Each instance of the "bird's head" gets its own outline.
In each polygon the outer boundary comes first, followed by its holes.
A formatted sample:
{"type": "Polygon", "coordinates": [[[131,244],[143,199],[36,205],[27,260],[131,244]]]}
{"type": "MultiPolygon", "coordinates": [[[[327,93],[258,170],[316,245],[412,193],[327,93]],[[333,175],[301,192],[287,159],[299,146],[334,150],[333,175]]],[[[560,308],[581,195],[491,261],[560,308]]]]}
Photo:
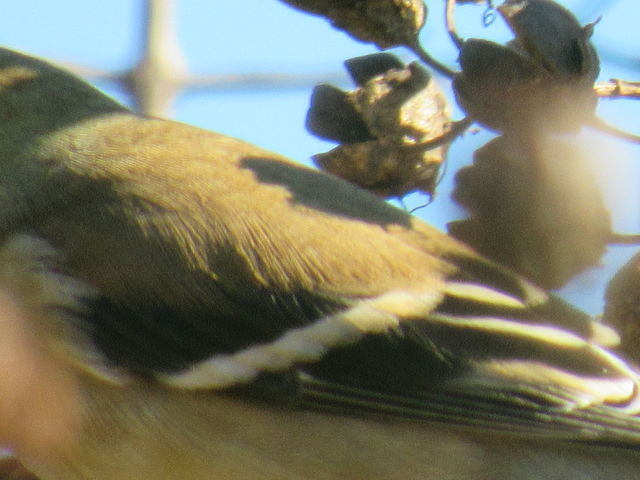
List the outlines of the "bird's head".
{"type": "Polygon", "coordinates": [[[0,152],[6,156],[12,151],[20,151],[39,137],[97,116],[125,110],[125,108],[73,74],[44,61],[9,49],[0,49],[0,152]]]}

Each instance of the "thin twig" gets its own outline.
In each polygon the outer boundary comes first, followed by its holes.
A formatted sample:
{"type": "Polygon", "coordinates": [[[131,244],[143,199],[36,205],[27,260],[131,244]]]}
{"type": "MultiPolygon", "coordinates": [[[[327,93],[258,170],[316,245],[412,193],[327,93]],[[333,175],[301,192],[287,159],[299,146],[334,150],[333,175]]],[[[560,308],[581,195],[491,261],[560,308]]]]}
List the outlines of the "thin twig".
{"type": "Polygon", "coordinates": [[[611,245],[636,245],[640,244],[640,234],[621,234],[613,232],[610,235],[608,239],[607,238],[607,243],[611,245]]]}
{"type": "Polygon", "coordinates": [[[445,133],[438,137],[426,142],[419,144],[423,147],[436,148],[436,147],[450,143],[465,132],[474,121],[470,117],[466,117],[460,120],[451,122],[450,129],[445,133]]]}
{"type": "Polygon", "coordinates": [[[612,79],[607,82],[601,82],[596,84],[594,88],[595,91],[599,97],[614,99],[625,98],[640,99],[640,82],[634,81],[629,81],[618,79],[612,79]]]}
{"type": "Polygon", "coordinates": [[[606,122],[599,117],[594,116],[588,125],[596,130],[609,135],[616,138],[630,142],[635,143],[640,143],[640,135],[637,135],[618,128],[606,122]]]}
{"type": "Polygon", "coordinates": [[[422,47],[417,38],[410,44],[405,45],[416,54],[416,56],[426,64],[441,74],[449,78],[453,78],[457,72],[449,67],[440,62],[434,58],[422,47]]]}
{"type": "Polygon", "coordinates": [[[456,0],[447,0],[446,4],[445,17],[445,23],[449,36],[456,47],[457,47],[460,51],[464,43],[462,39],[458,34],[455,22],[455,10],[456,0]]]}

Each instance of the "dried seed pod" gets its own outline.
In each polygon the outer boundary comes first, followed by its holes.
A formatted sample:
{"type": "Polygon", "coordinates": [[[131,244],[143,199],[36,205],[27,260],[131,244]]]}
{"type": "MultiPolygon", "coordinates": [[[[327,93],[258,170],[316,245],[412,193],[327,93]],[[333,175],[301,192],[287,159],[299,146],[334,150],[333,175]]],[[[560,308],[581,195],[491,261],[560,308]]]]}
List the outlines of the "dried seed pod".
{"type": "Polygon", "coordinates": [[[599,70],[599,60],[595,50],[589,41],[593,25],[581,26],[574,15],[563,7],[551,0],[508,0],[497,9],[508,24],[525,51],[539,64],[557,76],[574,79],[578,77],[586,82],[590,87],[598,76],[599,70]]]}
{"type": "Polygon", "coordinates": [[[598,265],[611,232],[610,219],[594,179],[584,166],[584,152],[573,143],[550,138],[541,139],[535,147],[527,147],[514,138],[504,136],[493,140],[476,152],[473,165],[462,169],[457,173],[454,199],[469,210],[471,219],[449,224],[450,233],[496,261],[510,266],[520,273],[546,288],[558,288],[584,269],[598,265]]]}
{"type": "Polygon", "coordinates": [[[316,87],[307,117],[307,124],[310,130],[319,136],[336,140],[344,144],[329,152],[315,156],[314,161],[320,168],[385,197],[401,197],[412,191],[421,191],[431,195],[435,186],[439,167],[446,157],[447,145],[433,146],[430,142],[447,133],[450,128],[450,113],[445,97],[426,70],[416,63],[398,69],[399,60],[386,54],[377,54],[350,60],[346,63],[354,79],[363,84],[349,93],[329,86],[316,87]],[[392,66],[390,70],[379,73],[385,66],[392,66]]]}
{"type": "Polygon", "coordinates": [[[427,10],[422,0],[352,0],[346,1],[324,0],[281,0],[298,9],[328,18],[334,27],[343,30],[356,39],[364,42],[373,43],[383,49],[396,46],[413,44],[418,33],[426,20],[427,10]]]}
{"type": "Polygon", "coordinates": [[[320,84],[315,87],[312,93],[310,104],[306,119],[306,128],[318,137],[343,143],[364,142],[375,138],[370,131],[346,93],[334,86],[326,84],[320,84]]]}
{"type": "Polygon", "coordinates": [[[457,102],[468,115],[488,127],[499,131],[519,127],[527,128],[532,120],[541,118],[548,108],[546,100],[547,94],[546,89],[542,87],[552,83],[550,75],[517,51],[489,41],[477,39],[466,40],[461,50],[459,59],[462,71],[454,77],[453,85],[457,102]]]}
{"type": "Polygon", "coordinates": [[[434,189],[442,159],[439,149],[426,150],[414,145],[403,145],[376,140],[359,143],[341,145],[328,152],[313,156],[314,163],[322,169],[383,197],[395,197],[400,198],[412,191],[420,191],[431,194],[434,189]]]}
{"type": "Polygon", "coordinates": [[[599,70],[597,54],[589,41],[591,28],[582,28],[571,13],[550,0],[509,0],[498,8],[516,36],[515,40],[504,46],[482,40],[471,39],[464,42],[460,55],[461,72],[454,77],[454,89],[458,103],[473,118],[493,130],[523,133],[554,132],[573,132],[592,119],[597,103],[597,97],[592,87],[599,70]]]}
{"type": "Polygon", "coordinates": [[[429,72],[415,62],[400,70],[394,69],[371,79],[362,86],[348,94],[371,132],[377,138],[404,144],[424,143],[440,136],[447,131],[450,121],[450,113],[446,99],[429,72]]]}
{"type": "Polygon", "coordinates": [[[612,326],[617,330],[621,338],[620,350],[629,358],[640,364],[640,254],[636,254],[626,265],[621,268],[608,284],[605,296],[606,301],[603,321],[612,326]]]}
{"type": "Polygon", "coordinates": [[[382,75],[391,70],[399,70],[404,69],[405,65],[394,55],[382,52],[347,59],[344,63],[352,79],[357,86],[363,86],[370,80],[376,76],[382,75]]]}

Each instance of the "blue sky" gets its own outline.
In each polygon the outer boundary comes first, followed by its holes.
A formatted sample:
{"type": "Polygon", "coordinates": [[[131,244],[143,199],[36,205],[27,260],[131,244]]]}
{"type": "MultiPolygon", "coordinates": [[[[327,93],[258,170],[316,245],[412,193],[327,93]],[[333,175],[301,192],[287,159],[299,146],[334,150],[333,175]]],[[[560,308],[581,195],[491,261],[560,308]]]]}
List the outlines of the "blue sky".
{"type": "MultiPolygon", "coordinates": [[[[223,1],[219,0],[176,0],[179,40],[190,71],[197,74],[279,73],[317,75],[318,81],[339,76],[342,87],[350,87],[341,65],[344,59],[377,51],[375,47],[357,42],[333,28],[323,19],[303,14],[276,0],[223,1]]],[[[21,0],[3,6],[0,41],[3,45],[55,60],[121,72],[134,63],[140,50],[142,4],[140,0],[55,0],[21,0]]],[[[173,118],[241,138],[307,163],[310,156],[329,149],[332,145],[314,138],[303,128],[311,87],[284,90],[222,91],[211,93],[190,93],[179,96],[172,112],[173,118]]],[[[581,137],[586,141],[597,140],[595,165],[614,218],[614,226],[619,231],[640,232],[640,200],[637,192],[639,149],[587,132],[581,137]]],[[[640,37],[637,33],[637,20],[640,16],[640,4],[635,0],[599,1],[567,0],[562,3],[575,11],[584,24],[603,15],[594,37],[595,46],[619,52],[640,52],[640,37]]],[[[450,164],[436,201],[417,214],[443,229],[447,221],[463,215],[448,198],[454,172],[460,166],[470,162],[473,150],[488,140],[490,134],[481,132],[456,143],[450,152],[450,164]]],[[[637,248],[614,248],[606,258],[607,268],[583,275],[562,293],[591,311],[599,311],[604,282],[637,248]]],[[[423,44],[437,57],[455,67],[456,52],[442,31],[442,0],[433,0],[428,23],[422,34],[423,44]]],[[[457,9],[459,30],[463,37],[479,36],[505,41],[510,35],[499,18],[487,29],[481,23],[482,7],[466,6],[457,9]]],[[[602,102],[599,112],[609,121],[637,129],[640,102],[618,101],[602,102]]],[[[633,71],[604,62],[600,79],[615,77],[639,79],[640,71],[633,71]]],[[[118,89],[101,82],[101,88],[123,100],[118,89]]],[[[421,204],[424,198],[412,197],[406,200],[409,206],[421,204]]],[[[397,53],[407,61],[414,57],[400,48],[397,53]]]]}

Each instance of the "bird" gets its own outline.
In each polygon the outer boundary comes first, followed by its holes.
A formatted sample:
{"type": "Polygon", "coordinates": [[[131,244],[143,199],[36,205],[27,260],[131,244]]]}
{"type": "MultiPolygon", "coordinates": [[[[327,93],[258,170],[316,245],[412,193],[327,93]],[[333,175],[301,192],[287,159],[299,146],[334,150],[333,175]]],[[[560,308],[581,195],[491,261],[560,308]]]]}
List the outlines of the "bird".
{"type": "Polygon", "coordinates": [[[615,331],[415,217],[346,182],[240,140],[173,121],[137,115],[63,68],[17,51],[0,49],[0,304],[0,443],[41,480],[360,479],[640,479],[640,401],[638,368],[614,350],[620,339],[615,331]]]}
{"type": "Polygon", "coordinates": [[[0,478],[4,480],[38,480],[38,478],[29,471],[13,457],[7,456],[0,460],[0,478]]]}

